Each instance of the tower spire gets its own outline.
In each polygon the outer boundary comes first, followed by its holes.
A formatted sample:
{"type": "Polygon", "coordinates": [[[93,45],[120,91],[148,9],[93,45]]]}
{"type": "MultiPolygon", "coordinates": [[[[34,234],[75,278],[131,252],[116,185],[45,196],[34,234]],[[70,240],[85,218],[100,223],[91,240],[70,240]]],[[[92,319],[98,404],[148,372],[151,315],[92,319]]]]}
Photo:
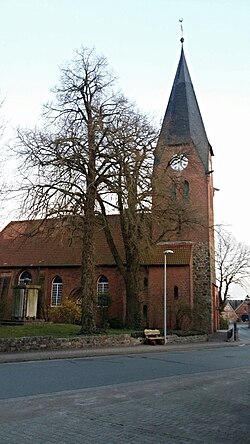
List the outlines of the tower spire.
{"type": "MultiPolygon", "coordinates": [[[[163,121],[159,138],[159,142],[167,147],[171,145],[194,144],[205,168],[207,171],[208,165],[208,151],[212,151],[211,145],[209,144],[196,97],[187,65],[184,53],[183,44],[184,40],[182,36],[181,41],[182,45],[180,58],[176,74],[170,96],[168,104],[163,121]]],[[[183,32],[182,25],[181,28],[183,32]]]]}

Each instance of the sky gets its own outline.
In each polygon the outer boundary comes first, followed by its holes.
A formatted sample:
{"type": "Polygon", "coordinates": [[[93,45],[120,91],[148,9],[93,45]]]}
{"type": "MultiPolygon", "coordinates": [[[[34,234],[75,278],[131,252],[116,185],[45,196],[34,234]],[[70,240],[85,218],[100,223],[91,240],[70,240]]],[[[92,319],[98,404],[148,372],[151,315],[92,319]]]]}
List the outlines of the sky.
{"type": "MultiPolygon", "coordinates": [[[[244,0],[0,0],[0,53],[1,57],[0,80],[0,98],[5,100],[0,112],[6,121],[5,140],[13,136],[16,126],[31,127],[38,124],[43,104],[49,99],[51,88],[58,83],[60,66],[74,58],[75,51],[82,46],[95,49],[97,53],[104,55],[118,79],[118,84],[126,96],[135,101],[141,110],[154,116],[159,124],[165,112],[181,51],[181,32],[179,19],[183,19],[184,43],[185,55],[209,141],[213,148],[214,186],[219,189],[215,196],[215,223],[224,224],[237,240],[250,246],[249,211],[249,189],[250,141],[249,135],[250,119],[250,0],[244,0]]],[[[6,209],[0,208],[1,228],[14,216],[6,209]]]]}

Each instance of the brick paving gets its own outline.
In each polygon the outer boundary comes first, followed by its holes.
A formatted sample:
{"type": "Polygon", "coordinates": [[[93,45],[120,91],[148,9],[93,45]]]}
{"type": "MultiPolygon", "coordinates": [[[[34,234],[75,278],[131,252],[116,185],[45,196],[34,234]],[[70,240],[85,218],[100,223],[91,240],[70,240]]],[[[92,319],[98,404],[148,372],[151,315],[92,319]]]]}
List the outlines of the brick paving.
{"type": "Polygon", "coordinates": [[[164,378],[158,380],[125,384],[46,395],[4,400],[0,402],[0,442],[6,444],[60,444],[118,444],[148,444],[152,443],[163,444],[187,444],[191,443],[220,444],[250,443],[249,394],[250,368],[227,370],[192,375],[164,378]]]}

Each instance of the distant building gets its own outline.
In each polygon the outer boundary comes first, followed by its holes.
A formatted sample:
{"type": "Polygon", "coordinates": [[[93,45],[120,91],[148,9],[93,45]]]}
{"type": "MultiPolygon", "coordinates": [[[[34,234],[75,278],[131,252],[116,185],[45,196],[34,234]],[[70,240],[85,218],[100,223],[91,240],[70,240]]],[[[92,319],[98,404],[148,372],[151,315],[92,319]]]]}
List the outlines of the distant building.
{"type": "Polygon", "coordinates": [[[237,314],[238,320],[246,322],[244,321],[247,321],[248,323],[249,319],[249,311],[248,313],[249,307],[249,301],[247,300],[243,301],[242,301],[235,310],[236,314],[237,314]]]}
{"type": "Polygon", "coordinates": [[[221,314],[221,317],[229,322],[237,322],[238,318],[238,316],[232,306],[230,302],[226,302],[226,303],[223,310],[221,314]]]}

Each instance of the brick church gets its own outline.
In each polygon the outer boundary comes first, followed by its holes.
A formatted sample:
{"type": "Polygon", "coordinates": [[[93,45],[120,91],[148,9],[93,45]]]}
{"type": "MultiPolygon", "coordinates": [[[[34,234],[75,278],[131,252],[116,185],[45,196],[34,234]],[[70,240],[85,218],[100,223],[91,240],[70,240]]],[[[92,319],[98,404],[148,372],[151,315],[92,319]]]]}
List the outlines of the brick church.
{"type": "MultiPolygon", "coordinates": [[[[140,276],[140,298],[141,316],[143,327],[162,328],[164,324],[164,293],[166,297],[166,319],[167,329],[186,328],[194,328],[209,332],[215,331],[218,327],[218,309],[214,259],[213,171],[211,162],[213,151],[207,137],[184,54],[182,41],[181,54],[155,152],[155,158],[153,176],[153,189],[158,191],[153,194],[153,211],[166,210],[167,215],[170,207],[173,214],[171,218],[174,229],[165,232],[159,222],[154,225],[155,238],[161,239],[149,254],[145,254],[141,261],[140,276]]],[[[0,315],[1,319],[34,318],[46,318],[46,308],[59,306],[65,298],[77,297],[80,281],[81,250],[77,239],[72,238],[70,242],[57,221],[51,219],[42,224],[38,221],[12,221],[0,232],[0,315]]],[[[108,316],[124,322],[126,314],[126,297],[124,281],[118,271],[102,230],[98,229],[95,236],[96,246],[96,282],[97,294],[109,293],[112,301],[108,316]]],[[[119,229],[119,215],[111,215],[110,218],[113,231],[122,251],[122,240],[119,229]]]]}

